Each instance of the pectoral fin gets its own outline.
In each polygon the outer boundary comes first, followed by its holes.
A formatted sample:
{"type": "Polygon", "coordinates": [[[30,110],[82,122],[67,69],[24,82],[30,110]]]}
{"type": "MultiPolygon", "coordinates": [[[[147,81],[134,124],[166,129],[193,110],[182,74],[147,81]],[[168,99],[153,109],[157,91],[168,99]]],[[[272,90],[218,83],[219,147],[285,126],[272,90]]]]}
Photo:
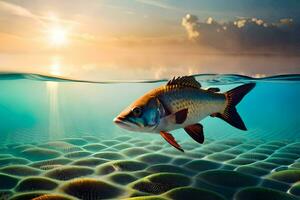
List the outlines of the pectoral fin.
{"type": "Polygon", "coordinates": [[[181,110],[175,113],[175,118],[176,124],[181,124],[186,120],[188,112],[188,109],[184,109],[182,110],[181,110]]]}
{"type": "Polygon", "coordinates": [[[168,132],[160,131],[161,136],[170,144],[177,149],[183,152],[185,151],[181,148],[181,147],[176,141],[174,137],[169,133],[168,132]]]}
{"type": "Polygon", "coordinates": [[[198,124],[194,124],[186,127],[184,129],[190,136],[191,137],[196,141],[201,144],[204,142],[203,126],[201,124],[197,123],[198,124]]]}

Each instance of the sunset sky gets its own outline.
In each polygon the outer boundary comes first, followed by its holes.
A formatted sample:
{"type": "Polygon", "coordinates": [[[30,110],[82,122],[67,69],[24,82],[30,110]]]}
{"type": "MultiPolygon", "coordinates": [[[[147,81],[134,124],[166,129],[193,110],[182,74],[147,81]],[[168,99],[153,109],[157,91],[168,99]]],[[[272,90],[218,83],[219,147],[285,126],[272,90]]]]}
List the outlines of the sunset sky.
{"type": "Polygon", "coordinates": [[[43,73],[64,76],[70,76],[94,79],[165,78],[174,75],[200,73],[237,73],[251,75],[269,75],[283,73],[300,73],[300,11],[300,0],[217,0],[211,1],[195,0],[57,0],[0,0],[0,72],[24,72],[43,73]]]}

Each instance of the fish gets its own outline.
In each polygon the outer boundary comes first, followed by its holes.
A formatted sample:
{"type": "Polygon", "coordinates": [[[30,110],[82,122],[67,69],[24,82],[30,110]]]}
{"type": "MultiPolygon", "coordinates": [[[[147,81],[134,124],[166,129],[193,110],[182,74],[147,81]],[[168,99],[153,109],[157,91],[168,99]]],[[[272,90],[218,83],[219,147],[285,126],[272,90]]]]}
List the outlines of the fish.
{"type": "Polygon", "coordinates": [[[142,96],[135,101],[124,110],[115,118],[113,120],[116,125],[124,129],[131,131],[154,133],[158,133],[171,145],[180,151],[184,152],[183,148],[178,143],[170,132],[171,131],[182,128],[192,139],[201,144],[204,144],[204,136],[203,125],[198,122],[209,116],[219,118],[223,120],[235,128],[246,131],[247,129],[242,119],[238,113],[236,107],[243,98],[247,94],[255,87],[255,83],[246,83],[224,93],[220,93],[220,88],[213,88],[203,89],[198,81],[192,76],[182,76],[169,80],[166,84],[153,89],[142,96]]]}

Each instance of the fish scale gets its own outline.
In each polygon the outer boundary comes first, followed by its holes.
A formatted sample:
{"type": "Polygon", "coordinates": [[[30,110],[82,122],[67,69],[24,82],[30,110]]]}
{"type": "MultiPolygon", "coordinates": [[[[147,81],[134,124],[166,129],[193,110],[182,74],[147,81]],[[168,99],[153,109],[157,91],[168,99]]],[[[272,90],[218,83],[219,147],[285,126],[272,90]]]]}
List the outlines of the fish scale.
{"type": "Polygon", "coordinates": [[[201,89],[181,87],[179,86],[174,86],[170,87],[166,86],[166,87],[160,89],[164,91],[156,91],[159,93],[159,97],[164,103],[164,105],[167,105],[171,112],[174,113],[186,108],[188,109],[188,117],[189,121],[199,121],[206,116],[211,113],[220,112],[224,110],[226,106],[226,102],[224,94],[211,93],[201,89]]]}

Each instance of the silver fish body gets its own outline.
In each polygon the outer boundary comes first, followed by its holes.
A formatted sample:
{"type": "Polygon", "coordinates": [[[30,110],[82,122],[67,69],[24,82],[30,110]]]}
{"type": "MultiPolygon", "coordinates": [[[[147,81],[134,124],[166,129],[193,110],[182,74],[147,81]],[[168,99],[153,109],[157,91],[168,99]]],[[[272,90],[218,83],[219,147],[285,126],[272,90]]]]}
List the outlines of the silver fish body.
{"type": "Polygon", "coordinates": [[[204,142],[203,126],[197,122],[208,116],[220,118],[236,128],[243,130],[247,130],[245,125],[238,113],[235,107],[249,91],[253,89],[255,85],[254,83],[250,83],[242,85],[224,93],[219,93],[219,88],[210,88],[206,90],[202,89],[200,84],[191,76],[186,76],[182,77],[174,78],[165,85],[152,90],[141,97],[134,102],[117,116],[114,121],[117,125],[127,130],[134,131],[156,133],[160,133],[163,138],[178,150],[183,151],[183,150],[172,135],[167,132],[177,129],[182,128],[196,141],[200,143],[204,142]]]}
{"type": "Polygon", "coordinates": [[[211,92],[206,90],[195,88],[186,88],[175,86],[162,86],[157,92],[157,97],[160,101],[165,107],[164,109],[168,109],[172,113],[176,113],[183,109],[188,109],[187,118],[182,124],[177,124],[174,120],[173,116],[162,116],[159,124],[154,130],[154,132],[159,132],[163,130],[165,131],[169,131],[185,127],[196,123],[213,113],[223,112],[226,107],[226,99],[224,94],[211,92]]]}

